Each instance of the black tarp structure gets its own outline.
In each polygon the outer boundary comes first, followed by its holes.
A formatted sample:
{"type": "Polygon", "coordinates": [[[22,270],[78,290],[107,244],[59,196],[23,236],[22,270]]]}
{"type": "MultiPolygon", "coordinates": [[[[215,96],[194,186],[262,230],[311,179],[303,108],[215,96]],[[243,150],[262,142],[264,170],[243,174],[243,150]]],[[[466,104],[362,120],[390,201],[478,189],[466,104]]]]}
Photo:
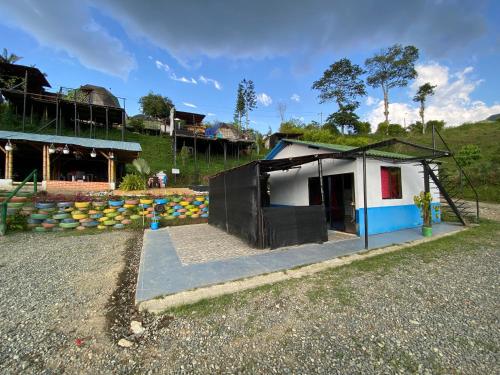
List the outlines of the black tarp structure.
{"type": "MultiPolygon", "coordinates": [[[[322,159],[350,159],[363,158],[363,190],[365,230],[365,248],[368,248],[368,225],[366,163],[367,158],[397,163],[421,163],[424,167],[438,158],[452,156],[451,152],[414,144],[394,138],[346,151],[314,154],[282,159],[259,160],[219,173],[209,179],[210,205],[209,223],[243,239],[252,246],[258,248],[272,248],[309,243],[321,243],[327,241],[327,227],[323,204],[307,206],[269,206],[269,197],[267,191],[268,172],[293,169],[305,163],[318,162],[318,177],[322,182],[322,159]],[[385,151],[388,146],[408,147],[421,151],[423,155],[413,156],[385,151]]],[[[425,188],[428,192],[428,174],[424,173],[425,188]]],[[[453,207],[453,202],[447,198],[448,204],[453,207]]]]}
{"type": "Polygon", "coordinates": [[[224,172],[210,178],[209,187],[211,211],[208,223],[217,227],[244,240],[253,247],[260,248],[276,248],[285,246],[316,242],[321,243],[327,241],[327,229],[323,206],[308,206],[262,207],[268,205],[267,192],[265,188],[266,173],[261,174],[261,161],[256,161],[224,172]]]}

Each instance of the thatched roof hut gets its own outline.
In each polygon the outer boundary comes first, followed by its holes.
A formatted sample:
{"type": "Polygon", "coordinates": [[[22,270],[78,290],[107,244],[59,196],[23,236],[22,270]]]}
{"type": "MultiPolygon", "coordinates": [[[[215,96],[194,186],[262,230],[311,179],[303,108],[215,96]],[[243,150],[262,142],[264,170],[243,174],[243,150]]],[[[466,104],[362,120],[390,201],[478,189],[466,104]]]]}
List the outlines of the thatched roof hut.
{"type": "Polygon", "coordinates": [[[86,93],[90,99],[90,103],[97,105],[120,108],[120,105],[118,100],[110,91],[103,87],[87,84],[80,86],[79,90],[86,93]]]}

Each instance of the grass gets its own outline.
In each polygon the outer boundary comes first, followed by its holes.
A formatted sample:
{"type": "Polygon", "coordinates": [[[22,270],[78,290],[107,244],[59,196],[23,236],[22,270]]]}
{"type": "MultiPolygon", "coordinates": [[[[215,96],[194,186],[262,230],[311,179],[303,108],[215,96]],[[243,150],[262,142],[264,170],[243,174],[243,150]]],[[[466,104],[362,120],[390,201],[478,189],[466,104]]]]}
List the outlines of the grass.
{"type": "Polygon", "coordinates": [[[314,275],[299,279],[292,279],[256,288],[252,290],[244,291],[211,299],[202,300],[194,304],[181,306],[167,310],[163,313],[178,316],[207,316],[213,314],[220,314],[229,309],[237,308],[256,298],[266,295],[276,299],[284,292],[304,294],[303,289],[307,288],[305,295],[311,303],[326,303],[330,305],[352,305],[357,302],[349,281],[353,277],[365,277],[369,274],[377,277],[387,275],[397,267],[407,266],[417,261],[428,263],[456,253],[474,251],[486,245],[497,246],[498,231],[500,233],[500,222],[483,220],[480,225],[450,236],[443,237],[433,241],[423,243],[394,252],[356,261],[344,266],[323,271],[314,275]]]}

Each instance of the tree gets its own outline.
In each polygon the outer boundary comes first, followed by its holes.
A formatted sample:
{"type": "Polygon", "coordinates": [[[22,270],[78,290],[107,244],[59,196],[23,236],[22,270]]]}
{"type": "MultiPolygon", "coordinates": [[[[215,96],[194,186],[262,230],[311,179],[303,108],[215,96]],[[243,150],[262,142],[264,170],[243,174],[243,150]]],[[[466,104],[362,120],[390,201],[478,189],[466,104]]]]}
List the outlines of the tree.
{"type": "Polygon", "coordinates": [[[140,117],[139,118],[140,114],[139,116],[135,116],[130,118],[128,121],[128,125],[132,127],[133,128],[135,132],[142,132],[144,128],[144,119],[140,117]]]}
{"type": "Polygon", "coordinates": [[[7,49],[3,47],[3,51],[1,56],[0,54],[0,62],[4,63],[13,64],[23,58],[13,53],[9,53],[7,49]]]}
{"type": "Polygon", "coordinates": [[[354,125],[354,133],[358,135],[366,135],[370,133],[371,131],[371,124],[368,122],[357,121],[354,125]]]}
{"type": "Polygon", "coordinates": [[[340,129],[342,134],[345,134],[345,130],[352,132],[355,128],[355,124],[359,121],[359,117],[354,113],[355,105],[353,104],[349,104],[347,105],[342,105],[337,112],[332,113],[327,119],[326,122],[328,124],[333,124],[336,128],[340,129]]]}
{"type": "Polygon", "coordinates": [[[414,102],[419,102],[420,104],[420,108],[419,112],[421,119],[421,123],[423,124],[422,129],[422,134],[426,134],[425,133],[426,126],[424,117],[425,105],[426,100],[428,96],[434,95],[434,89],[437,85],[432,85],[428,82],[420,86],[416,94],[413,99],[414,102]]]}
{"type": "Polygon", "coordinates": [[[344,58],[331,65],[323,74],[322,78],[313,83],[312,88],[319,91],[320,104],[332,101],[336,102],[339,110],[328,118],[335,124],[341,127],[344,133],[344,125],[352,125],[354,116],[357,117],[354,113],[355,109],[359,106],[359,101],[356,101],[357,97],[366,95],[365,85],[363,81],[360,77],[364,72],[361,67],[352,63],[348,58],[344,58]]]}
{"type": "Polygon", "coordinates": [[[376,134],[380,135],[399,136],[406,134],[406,130],[399,124],[388,124],[384,121],[378,125],[376,132],[376,134]]]}
{"type": "Polygon", "coordinates": [[[245,105],[246,127],[248,130],[249,126],[249,112],[253,111],[256,107],[257,103],[257,98],[256,96],[254,84],[252,80],[249,80],[243,79],[242,84],[244,89],[243,94],[245,105]]]}
{"type": "Polygon", "coordinates": [[[298,119],[293,118],[289,120],[281,123],[280,125],[279,132],[286,133],[303,133],[304,127],[305,125],[298,119]]]}
{"type": "Polygon", "coordinates": [[[286,103],[282,101],[279,101],[277,104],[277,110],[279,114],[281,122],[281,123],[285,121],[285,114],[287,107],[286,103]]]}
{"type": "Polygon", "coordinates": [[[445,123],[443,120],[429,120],[426,125],[432,127],[438,131],[440,131],[444,129],[445,123]]]}
{"type": "Polygon", "coordinates": [[[237,125],[240,129],[241,127],[241,122],[242,118],[245,113],[245,99],[243,83],[241,81],[238,85],[237,94],[236,106],[235,110],[234,121],[237,125]]]}
{"type": "Polygon", "coordinates": [[[384,108],[385,122],[389,125],[389,90],[396,87],[403,87],[407,86],[409,81],[416,78],[417,74],[415,67],[415,63],[419,56],[419,52],[417,48],[413,46],[404,46],[396,44],[365,60],[365,64],[368,72],[367,84],[375,88],[381,87],[383,92],[384,100],[384,108]]]}
{"type": "Polygon", "coordinates": [[[159,94],[155,94],[151,92],[149,94],[140,98],[139,102],[143,114],[154,118],[165,119],[170,115],[170,110],[174,105],[170,99],[159,94]]]}

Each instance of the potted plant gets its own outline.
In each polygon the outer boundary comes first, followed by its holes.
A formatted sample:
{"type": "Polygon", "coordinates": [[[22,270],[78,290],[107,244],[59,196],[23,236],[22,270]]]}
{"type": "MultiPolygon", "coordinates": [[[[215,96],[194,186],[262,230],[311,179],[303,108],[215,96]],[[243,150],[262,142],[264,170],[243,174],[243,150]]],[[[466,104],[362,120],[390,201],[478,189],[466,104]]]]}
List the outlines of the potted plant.
{"type": "Polygon", "coordinates": [[[423,219],[422,233],[424,237],[432,237],[432,213],[431,209],[432,195],[428,192],[421,192],[420,194],[414,197],[414,201],[415,205],[419,208],[423,219]]]}

